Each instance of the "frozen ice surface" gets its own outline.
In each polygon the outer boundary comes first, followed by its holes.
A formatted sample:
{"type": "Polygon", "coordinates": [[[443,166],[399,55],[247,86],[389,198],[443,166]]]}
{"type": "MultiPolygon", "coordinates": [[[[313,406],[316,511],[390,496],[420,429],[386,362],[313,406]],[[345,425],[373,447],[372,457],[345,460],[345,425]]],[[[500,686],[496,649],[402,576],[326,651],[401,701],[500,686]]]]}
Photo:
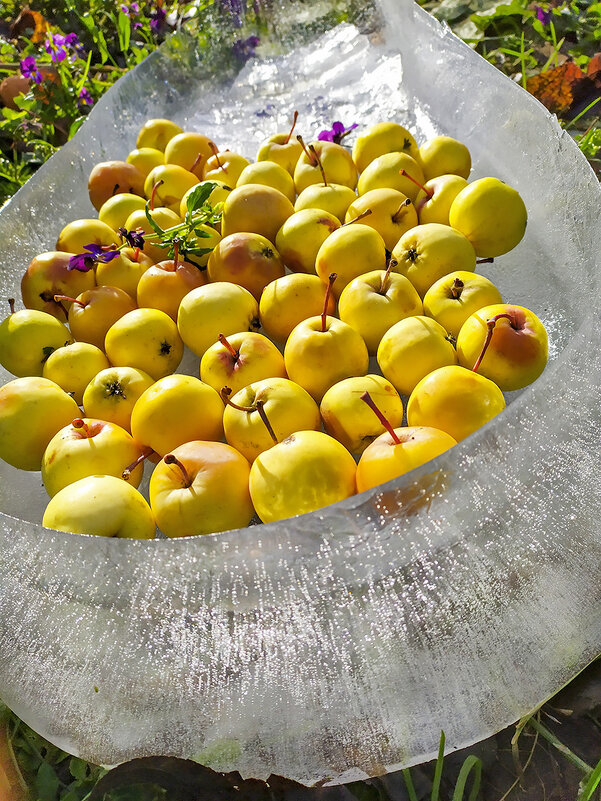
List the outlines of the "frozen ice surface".
{"type": "Polygon", "coordinates": [[[259,139],[287,124],[292,109],[299,108],[302,132],[315,132],[336,119],[364,124],[391,117],[408,126],[420,140],[440,131],[467,141],[475,160],[475,176],[496,175],[520,189],[530,213],[524,242],[487,270],[507,299],[533,308],[550,328],[553,359],[543,376],[491,423],[457,447],[408,476],[317,513],[281,523],[181,541],[124,541],[59,534],[38,526],[43,498],[39,478],[0,466],[0,696],[31,725],[57,744],[92,761],[107,763],[158,753],[194,756],[216,767],[261,777],[273,772],[306,782],[370,775],[432,757],[444,728],[449,749],[469,744],[513,721],[556,690],[601,650],[600,424],[601,364],[599,185],[573,142],[546,110],[407,0],[382,0],[382,29],[367,35],[344,25],[285,57],[250,61],[231,85],[221,86],[199,65],[191,75],[167,48],[121,80],[97,107],[79,133],[18,194],[0,215],[1,296],[16,294],[21,273],[35,253],[51,248],[62,224],[91,210],[84,185],[94,162],[127,154],[145,117],[168,116],[252,157],[259,139]]]}

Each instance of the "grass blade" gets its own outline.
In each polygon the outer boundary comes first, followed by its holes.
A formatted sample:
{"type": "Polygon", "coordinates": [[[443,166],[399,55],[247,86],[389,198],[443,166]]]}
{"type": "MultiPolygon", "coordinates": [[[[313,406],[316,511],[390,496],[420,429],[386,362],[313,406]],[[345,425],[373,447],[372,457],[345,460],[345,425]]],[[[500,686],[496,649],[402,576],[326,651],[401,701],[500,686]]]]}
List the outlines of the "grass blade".
{"type": "Polygon", "coordinates": [[[463,764],[458,777],[452,797],[452,801],[464,801],[465,788],[470,775],[473,771],[473,777],[471,790],[466,801],[475,801],[478,795],[480,789],[482,768],[482,760],[472,755],[467,757],[463,764]]]}
{"type": "Polygon", "coordinates": [[[436,762],[431,795],[431,801],[439,801],[439,796],[444,760],[445,735],[443,730],[441,734],[439,745],[438,757],[436,762]]]}

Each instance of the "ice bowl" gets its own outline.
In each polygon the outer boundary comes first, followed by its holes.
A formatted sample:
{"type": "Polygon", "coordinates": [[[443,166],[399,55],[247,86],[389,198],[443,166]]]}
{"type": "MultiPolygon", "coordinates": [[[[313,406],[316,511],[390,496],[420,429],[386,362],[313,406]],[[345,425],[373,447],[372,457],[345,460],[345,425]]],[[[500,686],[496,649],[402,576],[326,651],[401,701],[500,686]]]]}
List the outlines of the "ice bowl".
{"type": "MultiPolygon", "coordinates": [[[[440,132],[464,140],[472,151],[475,178],[493,174],[519,189],[530,213],[526,237],[515,250],[485,267],[507,300],[527,306],[540,315],[550,334],[551,360],[541,379],[517,396],[497,418],[446,454],[401,478],[324,510],[278,523],[186,540],[129,541],[70,535],[44,529],[39,523],[46,500],[39,473],[23,473],[0,463],[0,697],[33,728],[68,751],[103,765],[156,753],[191,756],[211,766],[262,778],[273,772],[304,782],[351,780],[418,763],[434,756],[442,728],[451,749],[470,744],[508,725],[558,689],[601,651],[599,559],[601,342],[599,184],[577,147],[550,113],[409,0],[380,0],[374,24],[361,30],[348,24],[337,25],[280,56],[263,45],[233,80],[224,80],[212,60],[192,54],[187,36],[179,34],[107,92],[76,136],[36,174],[0,213],[0,297],[19,296],[19,278],[33,255],[51,248],[65,222],[93,213],[86,192],[87,175],[96,161],[126,156],[144,119],[164,115],[252,158],[261,139],[286,127],[292,110],[299,109],[302,130],[316,133],[338,119],[363,126],[388,118],[407,126],[420,141],[440,132]]],[[[279,9],[302,20],[307,6],[291,2],[279,9]]]]}

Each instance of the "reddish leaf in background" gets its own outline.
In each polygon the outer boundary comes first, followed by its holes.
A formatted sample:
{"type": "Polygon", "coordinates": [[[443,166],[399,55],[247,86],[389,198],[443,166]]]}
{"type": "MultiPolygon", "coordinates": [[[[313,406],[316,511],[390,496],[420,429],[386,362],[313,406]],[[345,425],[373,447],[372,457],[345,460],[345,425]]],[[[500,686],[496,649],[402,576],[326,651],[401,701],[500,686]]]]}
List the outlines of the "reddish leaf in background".
{"type": "Polygon", "coordinates": [[[527,91],[531,93],[551,111],[559,115],[566,112],[572,105],[574,98],[574,85],[583,78],[584,74],[578,65],[571,61],[566,61],[562,65],[528,78],[526,84],[527,91]]]}

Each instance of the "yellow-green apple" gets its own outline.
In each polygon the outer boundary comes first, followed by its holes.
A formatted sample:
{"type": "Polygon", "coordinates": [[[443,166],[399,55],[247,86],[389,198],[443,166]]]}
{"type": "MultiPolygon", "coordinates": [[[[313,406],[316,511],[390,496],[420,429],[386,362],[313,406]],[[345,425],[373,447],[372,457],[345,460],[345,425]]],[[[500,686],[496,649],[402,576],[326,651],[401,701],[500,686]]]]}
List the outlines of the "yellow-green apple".
{"type": "Polygon", "coordinates": [[[467,180],[471,170],[471,156],[467,147],[459,141],[449,136],[436,136],[419,147],[419,157],[423,170],[426,181],[445,174],[455,174],[467,180]]]}
{"type": "Polygon", "coordinates": [[[223,404],[218,392],[210,386],[196,378],[188,375],[171,375],[161,379],[145,390],[136,403],[131,416],[131,432],[135,440],[150,448],[162,456],[180,445],[193,440],[215,441],[223,437],[223,404]]]}
{"type": "Polygon", "coordinates": [[[470,184],[457,195],[452,204],[449,214],[449,224],[465,235],[473,245],[477,256],[491,258],[505,254],[516,246],[524,236],[527,222],[527,213],[525,205],[519,193],[513,188],[496,178],[488,177],[477,180],[470,184]]]}
{"type": "Polygon", "coordinates": [[[328,212],[337,218],[340,222],[344,222],[346,213],[350,204],[354,202],[357,197],[355,192],[347,186],[331,183],[317,183],[309,186],[298,195],[294,208],[296,212],[308,209],[317,209],[328,212]]]}
{"type": "Polygon", "coordinates": [[[301,430],[320,430],[321,422],[317,404],[303,388],[288,379],[277,377],[254,382],[245,387],[230,398],[229,387],[222,389],[222,396],[226,404],[223,416],[224,431],[228,443],[237,449],[251,464],[258,455],[291,434],[301,430]]]}
{"type": "Polygon", "coordinates": [[[457,355],[445,329],[435,321],[425,316],[414,316],[400,321],[391,327],[383,336],[377,351],[377,360],[382,373],[395,387],[401,395],[410,395],[417,383],[430,372],[442,366],[457,364],[457,355]]]}
{"type": "Polygon", "coordinates": [[[406,153],[418,161],[418,146],[412,135],[401,125],[391,122],[382,122],[374,125],[364,133],[358,136],[352,151],[352,156],[358,170],[362,173],[374,159],[387,153],[396,152],[406,153]]]}
{"type": "Polygon", "coordinates": [[[145,148],[149,147],[164,151],[169,141],[178,134],[183,133],[182,128],[171,120],[160,118],[154,118],[146,121],[139,132],[136,143],[137,148],[145,148]]]}
{"type": "Polygon", "coordinates": [[[434,370],[424,377],[415,387],[409,399],[407,407],[407,417],[409,426],[434,426],[448,433],[457,441],[462,440],[490,420],[505,408],[505,400],[501,391],[495,383],[480,375],[459,365],[451,365],[434,370]]]}
{"type": "Polygon", "coordinates": [[[386,270],[374,270],[352,280],[345,288],[339,298],[339,317],[361,335],[371,355],[375,355],[382,337],[390,327],[404,318],[423,314],[422,301],[410,281],[405,277],[391,271],[391,266],[386,270]]]}
{"type": "Polygon", "coordinates": [[[464,322],[475,312],[485,306],[502,303],[501,294],[495,285],[485,277],[469,271],[456,271],[444,276],[434,283],[426,293],[423,300],[424,314],[436,320],[453,336],[457,337],[464,322]]]}
{"type": "MultiPolygon", "coordinates": [[[[117,257],[107,262],[99,262],[96,267],[96,282],[99,286],[116,288],[126,293],[134,303],[134,309],[137,295],[137,286],[141,277],[150,266],[155,263],[155,259],[136,248],[124,248],[117,257]]],[[[159,260],[163,258],[166,251],[162,250],[159,254],[159,260]]],[[[150,244],[145,244],[145,248],[152,248],[150,244]]]]}
{"type": "Polygon", "coordinates": [[[356,277],[375,270],[386,270],[386,249],[384,240],[378,232],[366,224],[368,217],[361,221],[348,225],[344,225],[335,231],[324,241],[317,254],[315,266],[317,274],[324,283],[328,282],[328,277],[332,272],[336,272],[337,278],[334,288],[334,293],[338,297],[346,286],[356,277]]]}
{"type": "Polygon", "coordinates": [[[415,226],[404,234],[392,251],[393,268],[410,280],[422,298],[434,282],[453,271],[474,271],[476,266],[476,254],[469,240],[461,233],[448,226],[436,223],[430,223],[415,226]]]}
{"type": "Polygon", "coordinates": [[[183,132],[170,139],[165,148],[164,155],[165,164],[174,164],[194,174],[198,179],[202,177],[206,162],[217,148],[213,141],[204,135],[193,132],[183,132]]]}
{"type": "Polygon", "coordinates": [[[70,533],[122,538],[154,539],[156,526],[153,514],[147,502],[139,492],[122,479],[107,475],[98,475],[85,477],[63,488],[49,502],[44,514],[42,523],[47,528],[70,533]]]}
{"type": "Polygon", "coordinates": [[[205,285],[208,280],[206,271],[200,269],[194,264],[184,261],[169,259],[152,266],[141,275],[137,288],[137,301],[138,307],[159,309],[167,314],[176,322],[179,308],[181,301],[191,290],[205,285]]]}
{"type": "Polygon", "coordinates": [[[202,177],[204,181],[219,181],[224,183],[229,186],[235,186],[244,168],[248,166],[250,162],[243,156],[237,153],[228,150],[216,152],[206,161],[202,177]]]}
{"type": "Polygon", "coordinates": [[[183,353],[183,344],[175,322],[165,313],[155,309],[146,308],[131,311],[115,322],[107,332],[105,340],[105,351],[112,365],[135,367],[144,371],[156,380],[175,371],[181,360],[183,353]]]}
{"type": "Polygon", "coordinates": [[[207,268],[208,277],[211,282],[231,282],[247,289],[258,301],[266,285],[285,274],[285,268],[278,252],[270,240],[260,234],[243,232],[226,235],[215,247],[209,257],[207,268]]]}
{"type": "Polygon", "coordinates": [[[368,391],[392,426],[401,426],[403,419],[403,406],[401,398],[389,381],[379,375],[374,374],[360,377],[356,376],[345,379],[332,386],[324,395],[320,405],[320,412],[327,433],[339,441],[352,453],[361,454],[371,442],[385,432],[386,428],[361,399],[363,394],[368,391]]]}
{"type": "Polygon", "coordinates": [[[298,431],[258,456],[251,467],[249,484],[252,501],[259,517],[265,524],[316,510],[344,499],[354,494],[356,490],[355,481],[356,466],[353,457],[339,442],[321,431],[298,431]]]}
{"type": "Polygon", "coordinates": [[[419,184],[424,184],[424,175],[420,164],[406,153],[398,152],[385,154],[373,160],[361,175],[358,184],[358,194],[362,195],[374,189],[386,188],[395,189],[408,197],[414,202],[419,191],[419,184]],[[409,174],[414,180],[412,181],[400,172],[402,170],[409,174]]]}
{"type": "Polygon", "coordinates": [[[222,235],[225,237],[233,233],[242,232],[256,233],[265,237],[271,242],[275,241],[277,233],[286,220],[294,213],[294,207],[288,198],[274,188],[257,184],[249,184],[235,188],[224,202],[222,221],[222,235]]]}
{"type": "Polygon", "coordinates": [[[145,179],[150,171],[155,167],[164,164],[164,152],[155,148],[147,147],[133,149],[127,156],[126,161],[136,167],[141,173],[145,179]]]}
{"type": "Polygon", "coordinates": [[[296,138],[292,136],[298,117],[298,112],[295,111],[292,126],[289,132],[283,133],[277,133],[268,138],[259,148],[256,160],[257,162],[268,161],[274,162],[285,169],[292,176],[299,158],[302,152],[302,147],[300,143],[296,138]]]}
{"type": "Polygon", "coordinates": [[[45,362],[53,351],[67,344],[72,339],[69,331],[56,317],[41,311],[25,309],[14,312],[14,302],[11,298],[11,314],[0,325],[0,364],[8,371],[18,377],[42,375],[45,362]]]}
{"type": "Polygon", "coordinates": [[[21,280],[21,290],[23,302],[26,308],[47,312],[62,322],[66,322],[69,305],[55,299],[56,294],[74,297],[96,285],[96,280],[93,269],[87,272],[69,269],[69,261],[73,254],[54,251],[39,254],[31,261],[21,280]]]}
{"type": "Polygon", "coordinates": [[[75,342],[55,350],[50,354],[43,367],[43,376],[59,385],[62,389],[73,397],[77,404],[82,404],[84,390],[96,374],[110,366],[108,360],[102,350],[94,345],[84,342],[75,342]]]}
{"type": "Polygon", "coordinates": [[[374,189],[357,198],[348,208],[345,219],[347,222],[370,210],[370,214],[363,219],[362,223],[376,229],[383,239],[386,247],[390,252],[405,232],[411,228],[417,225],[417,214],[411,200],[402,193],[392,189],[374,189]]]}
{"type": "Polygon", "coordinates": [[[200,379],[219,392],[226,385],[235,393],[249,384],[267,378],[278,377],[287,378],[282,355],[275,345],[266,337],[258,333],[247,331],[233,334],[227,337],[220,333],[219,341],[207,349],[201,359],[200,368],[200,379]]]}
{"type": "MultiPolygon", "coordinates": [[[[324,286],[319,276],[300,273],[292,273],[277,279],[266,286],[261,296],[259,307],[259,313],[262,326],[268,336],[277,341],[285,342],[295,326],[303,320],[321,313],[324,300],[324,286]]],[[[333,316],[336,305],[334,295],[329,295],[327,313],[333,316]]]]}
{"type": "Polygon", "coordinates": [[[228,282],[215,282],[194,290],[184,297],[179,308],[177,323],[179,332],[186,346],[198,356],[202,356],[209,347],[218,341],[220,332],[226,336],[243,331],[254,331],[260,328],[258,303],[251,293],[242,287],[228,282]]]}
{"type": "Polygon", "coordinates": [[[316,401],[320,401],[325,393],[332,385],[345,378],[355,375],[366,375],[370,358],[362,337],[353,329],[338,319],[327,315],[327,306],[332,285],[336,278],[335,273],[329,276],[322,314],[302,321],[292,331],[285,345],[284,360],[288,377],[307,390],[316,401]]]}
{"type": "Polygon", "coordinates": [[[357,466],[357,491],[362,492],[391,480],[431,460],[456,444],[456,440],[447,433],[434,427],[399,427],[395,429],[391,422],[374,401],[369,392],[365,392],[361,397],[386,430],[364,450],[357,466]]]}
{"type": "Polygon", "coordinates": [[[101,371],[90,381],[83,394],[83,406],[86,417],[104,420],[115,424],[131,433],[131,415],[135,404],[141,395],[154,383],[154,379],[143,371],[130,367],[110,367],[101,371]]]}
{"type": "MultiPolygon", "coordinates": [[[[75,418],[70,424],[61,429],[52,437],[44,453],[41,469],[43,482],[48,494],[52,497],[64,487],[84,477],[95,475],[111,475],[119,478],[126,467],[139,458],[143,451],[142,446],[133,439],[131,435],[117,425],[100,420],[88,418],[75,418]]],[[[132,470],[129,480],[133,487],[137,487],[142,479],[143,467],[140,463],[132,470]]]]}
{"type": "Polygon", "coordinates": [[[127,313],[135,309],[136,305],[128,293],[122,289],[114,286],[97,286],[82,293],[75,298],[69,298],[63,295],[56,295],[57,299],[65,300],[71,303],[68,316],[69,327],[73,336],[77,341],[85,342],[95,345],[100,349],[104,349],[104,340],[107,332],[111,325],[127,313]]]}
{"type": "Polygon", "coordinates": [[[76,254],[81,253],[87,244],[96,244],[102,246],[110,246],[116,244],[119,235],[106,224],[97,219],[79,219],[69,223],[64,227],[59,235],[56,245],[57,251],[63,251],[76,254]]]}
{"type": "Polygon", "coordinates": [[[249,165],[245,167],[237,181],[237,186],[250,184],[270,186],[284,194],[293,204],[296,197],[294,182],[287,170],[274,162],[270,161],[261,161],[249,165]]]}
{"type": "Polygon", "coordinates": [[[80,413],[79,408],[73,399],[56,384],[42,377],[22,377],[9,382],[0,388],[0,457],[10,465],[23,470],[36,471],[40,470],[43,454],[49,442],[59,430],[80,413]]]}
{"type": "Polygon", "coordinates": [[[168,208],[175,213],[179,212],[182,197],[189,189],[199,183],[199,178],[193,173],[174,164],[166,164],[153,168],[144,181],[144,192],[147,198],[153,198],[153,205],[168,208]]]}
{"type": "Polygon", "coordinates": [[[521,306],[500,303],[483,307],[470,316],[463,325],[457,338],[457,352],[460,364],[492,380],[504,391],[521,389],[536,380],[544,370],[548,359],[548,338],[544,326],[534,313],[521,306]]]}
{"type": "MultiPolygon", "coordinates": [[[[127,220],[130,214],[135,211],[144,209],[146,201],[144,197],[127,193],[122,193],[111,197],[103,204],[99,211],[99,221],[106,225],[116,233],[119,227],[124,227],[127,220]]],[[[113,242],[117,238],[113,233],[113,242]]]]}
{"type": "Polygon", "coordinates": [[[138,195],[144,195],[144,176],[133,164],[123,161],[114,160],[100,163],[94,166],[89,176],[88,185],[89,198],[94,207],[99,210],[108,198],[123,192],[138,195]]]}
{"type": "Polygon", "coordinates": [[[340,222],[334,215],[319,209],[306,209],[296,212],[284,222],[276,237],[275,245],[284,264],[294,272],[315,274],[315,260],[320,247],[330,234],[340,227],[340,222]]]}
{"type": "Polygon", "coordinates": [[[208,534],[247,526],[254,513],[248,486],[250,468],[247,460],[230,445],[218,442],[192,441],[178,447],[172,453],[166,454],[153,471],[149,488],[150,503],[160,530],[168,537],[181,537],[208,534]]]}
{"type": "Polygon", "coordinates": [[[467,181],[459,176],[445,174],[427,181],[416,197],[415,204],[420,224],[435,223],[449,225],[449,214],[452,203],[458,194],[469,185],[467,181]]]}
{"type": "Polygon", "coordinates": [[[294,182],[296,190],[299,194],[310,185],[322,183],[326,184],[331,183],[346,186],[354,190],[357,184],[357,170],[350,154],[343,146],[330,141],[313,141],[304,151],[299,158],[294,171],[294,182]]]}

